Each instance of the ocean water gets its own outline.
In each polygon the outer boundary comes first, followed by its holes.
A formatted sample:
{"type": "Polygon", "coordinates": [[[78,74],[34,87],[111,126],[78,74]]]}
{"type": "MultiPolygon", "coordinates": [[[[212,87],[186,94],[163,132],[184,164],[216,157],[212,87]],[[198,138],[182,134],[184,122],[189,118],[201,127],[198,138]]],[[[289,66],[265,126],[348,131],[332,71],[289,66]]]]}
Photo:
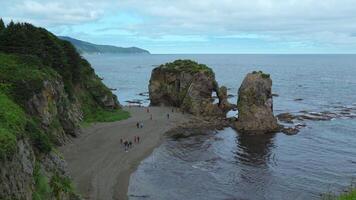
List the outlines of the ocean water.
{"type": "MultiPolygon", "coordinates": [[[[356,119],[339,118],[329,121],[307,121],[307,127],[302,129],[297,135],[289,136],[279,133],[273,135],[257,136],[242,135],[229,128],[222,131],[176,140],[169,138],[139,165],[138,170],[131,175],[128,194],[131,199],[226,199],[261,200],[274,199],[278,200],[291,199],[319,199],[321,194],[332,191],[343,191],[356,177],[356,119]]],[[[334,111],[339,108],[356,107],[356,55],[133,55],[129,56],[105,55],[84,55],[110,88],[115,88],[120,101],[123,105],[128,100],[140,99],[146,106],[149,102],[146,97],[138,94],[148,91],[147,87],[151,71],[155,66],[178,59],[192,59],[210,66],[215,71],[217,82],[229,88],[228,92],[235,96],[229,101],[236,103],[237,90],[246,74],[257,69],[271,74],[273,81],[273,93],[280,95],[274,99],[275,114],[284,112],[313,111],[334,111]],[[295,99],[304,99],[296,102],[295,99]]]]}

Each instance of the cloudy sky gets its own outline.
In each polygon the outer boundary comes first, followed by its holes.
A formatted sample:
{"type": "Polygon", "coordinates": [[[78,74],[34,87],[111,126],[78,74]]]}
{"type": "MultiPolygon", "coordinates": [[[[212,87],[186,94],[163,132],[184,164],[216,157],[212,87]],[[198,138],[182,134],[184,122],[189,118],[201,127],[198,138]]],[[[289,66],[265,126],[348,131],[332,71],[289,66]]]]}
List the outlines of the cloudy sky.
{"type": "Polygon", "coordinates": [[[60,0],[56,1],[42,0],[0,0],[0,16],[7,22],[12,19],[15,21],[30,22],[37,26],[43,26],[58,35],[64,35],[99,44],[108,44],[120,46],[136,46],[147,49],[154,53],[356,53],[356,0],[168,0],[60,0]]]}

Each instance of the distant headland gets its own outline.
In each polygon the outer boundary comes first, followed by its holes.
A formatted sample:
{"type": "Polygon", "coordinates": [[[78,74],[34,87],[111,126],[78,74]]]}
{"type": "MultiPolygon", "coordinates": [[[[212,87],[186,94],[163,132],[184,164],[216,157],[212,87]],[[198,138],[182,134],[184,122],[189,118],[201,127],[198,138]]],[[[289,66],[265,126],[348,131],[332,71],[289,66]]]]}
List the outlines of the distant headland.
{"type": "Polygon", "coordinates": [[[68,41],[76,48],[78,52],[82,54],[86,53],[91,54],[102,54],[106,53],[121,54],[149,54],[151,53],[147,50],[136,47],[120,47],[109,45],[105,45],[95,44],[88,42],[76,39],[66,36],[58,36],[60,39],[68,41]]]}

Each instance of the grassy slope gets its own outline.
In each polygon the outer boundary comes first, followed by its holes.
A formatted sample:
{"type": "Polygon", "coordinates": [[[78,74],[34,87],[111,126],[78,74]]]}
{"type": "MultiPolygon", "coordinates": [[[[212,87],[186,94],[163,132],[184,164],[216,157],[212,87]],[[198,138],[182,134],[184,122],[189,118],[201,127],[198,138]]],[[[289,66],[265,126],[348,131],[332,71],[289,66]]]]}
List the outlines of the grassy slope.
{"type": "Polygon", "coordinates": [[[352,189],[347,192],[343,193],[339,195],[334,195],[330,194],[324,195],[323,196],[322,200],[356,200],[356,189],[354,189],[356,188],[352,189]]]}
{"type": "MultiPolygon", "coordinates": [[[[44,132],[38,119],[34,116],[28,115],[25,110],[26,102],[35,94],[39,92],[43,89],[43,82],[47,80],[64,80],[65,91],[69,97],[69,101],[75,102],[76,98],[81,105],[85,122],[91,122],[100,121],[100,122],[121,120],[129,117],[128,113],[120,109],[108,109],[99,101],[103,96],[114,97],[110,90],[104,85],[86,60],[82,59],[72,46],[67,42],[62,41],[58,39],[52,34],[43,29],[34,27],[29,24],[13,24],[4,29],[0,30],[0,160],[10,158],[16,152],[17,146],[17,140],[24,138],[29,139],[37,154],[46,154],[55,149],[48,133],[44,132]],[[80,95],[77,94],[76,88],[79,88],[80,95]]],[[[48,199],[55,196],[58,200],[62,194],[68,194],[72,195],[74,191],[71,185],[71,181],[67,177],[54,173],[50,180],[41,170],[39,164],[36,164],[36,168],[33,175],[35,186],[33,194],[33,200],[48,199]]]]}

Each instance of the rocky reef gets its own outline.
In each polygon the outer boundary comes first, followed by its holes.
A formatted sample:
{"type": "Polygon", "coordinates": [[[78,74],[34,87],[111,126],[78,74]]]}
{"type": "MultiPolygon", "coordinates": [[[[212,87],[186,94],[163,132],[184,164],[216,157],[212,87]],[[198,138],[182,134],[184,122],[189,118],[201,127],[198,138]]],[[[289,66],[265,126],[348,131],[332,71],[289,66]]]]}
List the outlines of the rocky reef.
{"type": "Polygon", "coordinates": [[[224,117],[229,110],[233,107],[227,100],[227,91],[226,87],[219,88],[217,81],[216,83],[214,72],[208,66],[189,60],[176,60],[176,61],[159,66],[153,69],[149,85],[149,96],[152,106],[159,106],[161,105],[178,107],[187,112],[197,116],[209,116],[224,117]],[[211,95],[215,92],[219,99],[219,103],[215,103],[211,95]]]}
{"type": "Polygon", "coordinates": [[[56,150],[56,146],[65,143],[80,133],[80,122],[94,119],[97,112],[115,112],[120,110],[120,105],[115,95],[104,85],[86,60],[81,57],[69,42],[63,41],[44,29],[35,27],[26,23],[10,23],[5,27],[0,19],[0,27],[4,27],[0,31],[0,199],[80,199],[72,186],[70,177],[66,168],[66,163],[56,150]]]}
{"type": "Polygon", "coordinates": [[[277,132],[281,128],[273,114],[272,81],[269,74],[266,74],[260,71],[258,72],[255,71],[246,75],[239,89],[238,94],[238,100],[237,104],[238,112],[238,117],[235,123],[235,127],[239,132],[244,133],[264,133],[277,132]]]}

